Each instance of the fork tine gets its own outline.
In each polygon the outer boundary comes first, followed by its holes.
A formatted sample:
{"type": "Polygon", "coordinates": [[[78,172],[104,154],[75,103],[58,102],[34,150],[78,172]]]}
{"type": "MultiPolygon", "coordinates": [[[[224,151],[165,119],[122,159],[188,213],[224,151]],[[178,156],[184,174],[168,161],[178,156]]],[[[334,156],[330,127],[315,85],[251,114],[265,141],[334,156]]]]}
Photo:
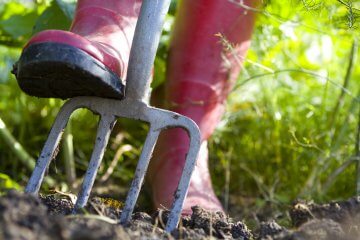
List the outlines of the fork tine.
{"type": "Polygon", "coordinates": [[[45,172],[49,165],[51,160],[55,157],[57,153],[56,151],[64,130],[69,119],[71,114],[76,108],[69,104],[65,104],[61,109],[58,114],[53,125],[49,135],[44,146],[36,164],[35,168],[27,185],[25,191],[27,193],[37,194],[40,188],[44,178],[45,172]]]}
{"type": "Polygon", "coordinates": [[[133,211],[143,183],[145,174],[155,145],[160,132],[160,130],[150,127],[150,129],[143,147],[141,154],[135,173],[135,175],[128,193],[124,208],[121,215],[120,222],[122,224],[126,224],[131,220],[131,216],[133,211]]]}
{"type": "Polygon", "coordinates": [[[76,213],[78,209],[79,209],[85,206],[87,202],[96,177],[97,172],[102,160],[112,129],[116,121],[115,117],[112,115],[101,115],[100,123],[99,124],[94,149],[92,153],[90,163],[85,175],[81,189],[78,195],[78,198],[75,205],[73,212],[76,213]]]}
{"type": "Polygon", "coordinates": [[[186,197],[192,173],[196,163],[197,158],[200,148],[200,133],[195,123],[191,121],[186,120],[186,124],[182,128],[187,131],[190,139],[189,150],[187,156],[186,154],[186,159],[184,168],[179,182],[178,187],[174,195],[174,200],[168,220],[166,225],[165,232],[172,232],[177,227],[180,217],[185,198],[186,197]]]}

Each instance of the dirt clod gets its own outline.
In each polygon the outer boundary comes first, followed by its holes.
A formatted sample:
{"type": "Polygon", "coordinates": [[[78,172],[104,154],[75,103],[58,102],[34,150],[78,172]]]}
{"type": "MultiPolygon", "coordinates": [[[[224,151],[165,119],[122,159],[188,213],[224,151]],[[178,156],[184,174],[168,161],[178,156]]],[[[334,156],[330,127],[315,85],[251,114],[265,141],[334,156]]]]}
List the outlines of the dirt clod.
{"type": "Polygon", "coordinates": [[[348,221],[354,222],[354,220],[360,220],[360,197],[353,197],[348,200],[344,201],[334,202],[329,203],[320,205],[312,202],[300,201],[295,202],[292,209],[290,211],[290,215],[294,226],[298,227],[304,223],[312,219],[331,219],[336,222],[341,223],[350,222],[348,221]]]}
{"type": "Polygon", "coordinates": [[[252,238],[252,234],[245,224],[241,222],[233,223],[232,219],[227,216],[222,212],[213,212],[207,211],[202,208],[198,206],[194,206],[192,209],[193,213],[191,219],[188,223],[188,226],[193,229],[203,229],[206,234],[212,236],[219,238],[238,238],[246,240],[252,238]]]}
{"type": "Polygon", "coordinates": [[[56,198],[56,196],[54,195],[49,195],[43,196],[41,195],[40,197],[41,201],[47,208],[50,214],[57,215],[67,215],[71,213],[74,206],[71,201],[66,200],[68,199],[56,198]]]}
{"type": "MultiPolygon", "coordinates": [[[[160,231],[153,231],[153,226],[150,231],[140,224],[130,226],[134,229],[124,227],[118,224],[112,224],[107,221],[108,217],[99,215],[65,215],[71,212],[72,204],[70,200],[66,199],[62,199],[52,196],[44,196],[40,199],[32,195],[11,191],[0,198],[0,239],[24,239],[28,240],[57,239],[130,239],[138,238],[150,239],[163,239],[160,231]]],[[[87,211],[93,211],[90,203],[87,211]]],[[[110,216],[115,216],[112,212],[107,210],[110,216]]]]}
{"type": "Polygon", "coordinates": [[[15,191],[10,191],[8,194],[0,198],[0,224],[1,228],[0,233],[0,239],[63,239],[68,238],[70,234],[66,228],[64,228],[65,223],[62,219],[55,216],[48,215],[47,208],[43,205],[39,199],[31,195],[25,195],[15,191]]]}
{"type": "Polygon", "coordinates": [[[316,219],[308,222],[302,226],[301,227],[298,232],[300,234],[304,236],[304,239],[310,239],[327,240],[346,239],[345,233],[344,232],[340,224],[337,223],[330,219],[324,219],[320,220],[316,219]]]}
{"type": "Polygon", "coordinates": [[[278,235],[283,232],[286,233],[289,231],[285,228],[281,226],[273,220],[273,221],[266,222],[262,222],[260,225],[259,234],[258,239],[271,239],[272,236],[274,236],[278,235]]]}

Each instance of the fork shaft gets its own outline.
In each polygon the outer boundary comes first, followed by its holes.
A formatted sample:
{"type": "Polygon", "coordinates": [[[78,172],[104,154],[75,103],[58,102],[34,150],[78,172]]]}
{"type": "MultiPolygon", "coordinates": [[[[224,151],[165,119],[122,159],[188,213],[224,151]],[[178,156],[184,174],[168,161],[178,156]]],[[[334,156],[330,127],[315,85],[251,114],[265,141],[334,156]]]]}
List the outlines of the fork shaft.
{"type": "Polygon", "coordinates": [[[143,183],[145,174],[149,164],[150,159],[156,143],[157,139],[159,135],[159,130],[151,128],[148,134],[144,145],[141,154],[135,173],[134,179],[133,179],[130,190],[129,190],[123,211],[121,215],[120,222],[121,224],[125,224],[130,221],[131,217],[133,211],[143,183]]]}
{"type": "Polygon", "coordinates": [[[171,0],[143,0],[139,17],[137,23],[129,60],[129,66],[127,71],[126,90],[126,98],[135,99],[141,101],[147,101],[149,97],[151,76],[151,72],[159,43],[163,24],[171,2],[171,0]]]}
{"type": "Polygon", "coordinates": [[[85,206],[88,200],[93,185],[95,181],[96,175],[101,163],[112,129],[116,121],[114,115],[102,115],[100,121],[98,128],[94,149],[91,158],[88,169],[87,169],[82,186],[77,199],[74,209],[74,213],[79,209],[85,206]]]}

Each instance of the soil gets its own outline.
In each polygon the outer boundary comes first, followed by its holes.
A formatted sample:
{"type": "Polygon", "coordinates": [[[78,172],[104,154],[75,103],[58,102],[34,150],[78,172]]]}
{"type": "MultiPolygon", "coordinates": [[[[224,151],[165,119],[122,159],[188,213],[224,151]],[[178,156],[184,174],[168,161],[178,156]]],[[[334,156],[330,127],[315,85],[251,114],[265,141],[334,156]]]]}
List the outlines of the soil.
{"type": "Polygon", "coordinates": [[[164,224],[167,220],[168,211],[160,210],[151,215],[144,212],[135,212],[131,223],[125,226],[119,225],[117,222],[121,213],[122,203],[112,199],[93,197],[81,214],[71,215],[73,204],[70,196],[63,194],[44,195],[39,198],[34,196],[14,191],[10,191],[4,195],[0,197],[0,239],[113,239],[236,239],[293,240],[324,239],[328,240],[337,239],[352,240],[359,239],[360,233],[360,198],[352,198],[346,201],[329,203],[323,205],[302,201],[295,202],[288,211],[293,225],[290,229],[280,225],[276,221],[272,220],[260,223],[256,229],[250,230],[244,222],[236,221],[221,212],[209,212],[197,206],[192,207],[193,212],[191,216],[187,216],[182,218],[178,229],[169,234],[164,231],[164,224]]]}

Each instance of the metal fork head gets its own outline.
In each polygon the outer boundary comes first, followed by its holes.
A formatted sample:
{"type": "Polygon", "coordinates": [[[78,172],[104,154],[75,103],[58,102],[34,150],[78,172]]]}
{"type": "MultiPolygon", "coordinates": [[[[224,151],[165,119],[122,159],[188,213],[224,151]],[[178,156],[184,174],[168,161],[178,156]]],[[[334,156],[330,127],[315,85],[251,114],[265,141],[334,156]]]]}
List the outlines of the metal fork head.
{"type": "Polygon", "coordinates": [[[141,188],[154,146],[161,130],[173,127],[181,127],[188,132],[190,139],[190,146],[177,190],[174,194],[175,198],[165,230],[169,232],[176,228],[179,220],[184,200],[186,196],[192,173],[200,147],[200,132],[196,124],[190,119],[176,113],[148,106],[145,102],[149,95],[151,71],[159,42],[163,23],[170,4],[171,0],[143,0],[130,54],[126,90],[126,97],[123,101],[90,97],[79,97],[69,100],[60,110],[31,177],[25,191],[36,194],[39,190],[46,170],[57,149],[62,133],[72,112],[79,108],[86,108],[101,116],[94,149],[75,206],[75,211],[85,205],[88,199],[113,126],[117,117],[122,117],[145,121],[150,124],[150,129],[141,154],[130,190],[120,219],[120,223],[127,223],[130,219],[141,188]]]}
{"type": "Polygon", "coordinates": [[[94,148],[77,200],[74,211],[85,206],[89,197],[99,167],[112,129],[118,116],[147,122],[151,125],[138,162],[135,174],[121,215],[120,222],[124,224],[130,221],[149,163],[154,148],[158,137],[162,130],[175,127],[180,127],[187,131],[190,138],[190,144],[189,151],[186,157],[185,164],[178,187],[174,195],[174,200],[166,227],[166,231],[170,232],[176,228],[180,218],[181,212],[197,157],[200,147],[200,132],[198,127],[191,119],[171,111],[150,107],[145,102],[130,99],[126,99],[121,101],[117,100],[92,97],[78,97],[70,100],[62,107],[54,123],[25,191],[29,193],[37,194],[39,190],[47,168],[54,157],[64,129],[73,111],[79,108],[86,108],[101,116],[94,148]]]}

